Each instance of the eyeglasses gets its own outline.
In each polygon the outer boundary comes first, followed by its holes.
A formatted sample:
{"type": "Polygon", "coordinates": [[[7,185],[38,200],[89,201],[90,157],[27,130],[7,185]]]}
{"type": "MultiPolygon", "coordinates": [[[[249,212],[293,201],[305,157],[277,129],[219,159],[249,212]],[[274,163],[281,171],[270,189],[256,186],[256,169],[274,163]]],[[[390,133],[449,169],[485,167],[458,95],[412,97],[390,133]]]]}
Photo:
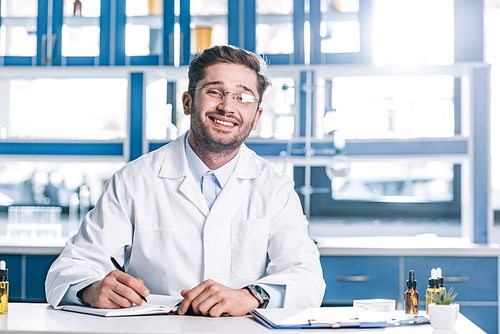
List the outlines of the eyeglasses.
{"type": "Polygon", "coordinates": [[[224,100],[231,93],[234,103],[239,106],[248,108],[252,106],[257,103],[258,107],[260,104],[256,98],[250,94],[244,93],[243,92],[239,93],[234,93],[226,90],[222,90],[214,86],[208,85],[204,85],[199,87],[189,89],[189,91],[201,89],[204,94],[211,98],[216,99],[220,101],[224,100]]]}

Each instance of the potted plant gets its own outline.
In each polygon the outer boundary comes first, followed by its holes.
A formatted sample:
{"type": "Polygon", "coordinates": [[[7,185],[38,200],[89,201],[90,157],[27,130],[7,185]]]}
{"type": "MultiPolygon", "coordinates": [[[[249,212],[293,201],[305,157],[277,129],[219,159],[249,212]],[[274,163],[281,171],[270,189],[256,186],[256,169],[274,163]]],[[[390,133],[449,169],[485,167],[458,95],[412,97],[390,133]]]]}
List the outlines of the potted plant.
{"type": "Polygon", "coordinates": [[[444,290],[437,292],[432,298],[432,303],[428,305],[429,315],[431,324],[434,328],[439,329],[452,329],[456,321],[460,307],[458,303],[452,303],[455,298],[457,294],[452,287],[448,293],[444,290]]]}

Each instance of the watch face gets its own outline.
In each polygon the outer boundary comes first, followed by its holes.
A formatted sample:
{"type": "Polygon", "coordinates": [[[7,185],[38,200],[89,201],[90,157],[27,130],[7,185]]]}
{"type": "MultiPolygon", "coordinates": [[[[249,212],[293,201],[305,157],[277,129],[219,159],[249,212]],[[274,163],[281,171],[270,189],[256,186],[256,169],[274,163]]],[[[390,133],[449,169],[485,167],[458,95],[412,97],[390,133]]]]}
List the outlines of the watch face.
{"type": "Polygon", "coordinates": [[[259,302],[260,303],[259,308],[266,308],[269,302],[269,296],[267,292],[261,287],[257,285],[250,285],[246,288],[248,288],[259,302]]]}
{"type": "Polygon", "coordinates": [[[255,287],[257,291],[263,298],[264,299],[269,298],[268,294],[267,293],[262,287],[257,285],[256,287],[255,285],[255,287]]]}

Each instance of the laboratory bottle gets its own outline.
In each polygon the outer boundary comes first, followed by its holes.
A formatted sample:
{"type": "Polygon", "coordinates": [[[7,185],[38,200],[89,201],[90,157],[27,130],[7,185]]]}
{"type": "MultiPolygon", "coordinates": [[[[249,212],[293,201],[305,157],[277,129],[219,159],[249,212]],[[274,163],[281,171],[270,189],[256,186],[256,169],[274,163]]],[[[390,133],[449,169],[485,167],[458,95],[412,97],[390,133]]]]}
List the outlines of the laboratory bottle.
{"type": "Polygon", "coordinates": [[[79,220],[82,221],[85,215],[86,215],[90,208],[90,190],[86,183],[84,182],[79,188],[79,200],[80,216],[79,220]]]}
{"type": "Polygon", "coordinates": [[[0,314],[4,313],[8,311],[8,299],[9,289],[8,274],[8,270],[6,267],[6,263],[3,259],[1,262],[0,260],[0,314]]]}
{"type": "Polygon", "coordinates": [[[409,270],[409,277],[406,283],[407,289],[405,293],[405,313],[407,314],[418,315],[419,303],[418,292],[416,289],[417,285],[417,281],[415,279],[415,275],[413,270],[409,270]]]}
{"type": "Polygon", "coordinates": [[[437,269],[436,267],[436,274],[438,281],[438,287],[440,292],[446,292],[446,288],[444,286],[444,277],[442,275],[442,269],[438,267],[437,269]]]}
{"type": "Polygon", "coordinates": [[[433,302],[432,300],[437,292],[439,291],[437,275],[436,270],[434,267],[431,271],[431,277],[429,278],[429,282],[428,287],[426,291],[426,314],[428,314],[428,305],[433,302]]]}
{"type": "Polygon", "coordinates": [[[74,15],[75,17],[79,17],[81,16],[82,4],[80,0],[75,0],[74,5],[74,15]]]}

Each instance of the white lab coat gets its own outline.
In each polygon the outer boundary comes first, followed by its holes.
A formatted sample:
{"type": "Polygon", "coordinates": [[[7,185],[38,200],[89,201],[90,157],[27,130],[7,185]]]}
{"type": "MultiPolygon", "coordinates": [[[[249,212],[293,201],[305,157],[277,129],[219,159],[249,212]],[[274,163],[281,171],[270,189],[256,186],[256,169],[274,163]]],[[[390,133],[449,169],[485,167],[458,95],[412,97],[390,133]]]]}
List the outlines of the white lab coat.
{"type": "Polygon", "coordinates": [[[190,289],[209,278],[232,288],[240,288],[252,283],[286,285],[284,307],[317,307],[321,303],[325,288],[317,246],[308,238],[307,223],[291,179],[274,171],[271,164],[243,145],[237,166],[210,211],[194,178],[187,165],[184,149],[185,134],[173,142],[130,163],[114,174],[104,187],[103,192],[94,209],[87,214],[77,234],[67,242],[65,249],[49,270],[46,280],[46,295],[49,303],[57,307],[69,286],[87,279],[101,279],[113,269],[110,256],[125,264],[126,271],[133,276],[142,278],[151,293],[179,296],[182,289],[190,289]]]}

